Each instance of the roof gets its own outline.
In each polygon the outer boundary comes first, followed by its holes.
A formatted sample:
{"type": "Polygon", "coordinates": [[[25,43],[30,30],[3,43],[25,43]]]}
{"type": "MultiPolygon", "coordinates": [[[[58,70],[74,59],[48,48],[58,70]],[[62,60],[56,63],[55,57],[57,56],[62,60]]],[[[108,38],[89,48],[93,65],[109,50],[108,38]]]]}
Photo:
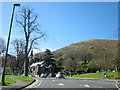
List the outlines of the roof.
{"type": "Polygon", "coordinates": [[[44,61],[40,61],[42,62],[33,63],[30,67],[32,67],[43,64],[44,61]]]}

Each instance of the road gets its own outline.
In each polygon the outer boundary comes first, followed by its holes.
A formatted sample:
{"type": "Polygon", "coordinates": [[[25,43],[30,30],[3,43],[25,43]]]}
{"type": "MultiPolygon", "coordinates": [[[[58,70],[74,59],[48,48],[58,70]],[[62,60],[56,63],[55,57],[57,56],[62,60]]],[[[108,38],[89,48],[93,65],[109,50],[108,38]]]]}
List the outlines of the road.
{"type": "Polygon", "coordinates": [[[102,80],[96,79],[81,79],[71,78],[73,79],[69,78],[63,79],[48,78],[37,78],[37,80],[38,80],[36,84],[35,84],[30,88],[113,88],[111,89],[108,90],[113,90],[114,87],[115,90],[120,90],[117,84],[118,84],[118,82],[109,80],[104,80],[100,79],[102,80]]]}

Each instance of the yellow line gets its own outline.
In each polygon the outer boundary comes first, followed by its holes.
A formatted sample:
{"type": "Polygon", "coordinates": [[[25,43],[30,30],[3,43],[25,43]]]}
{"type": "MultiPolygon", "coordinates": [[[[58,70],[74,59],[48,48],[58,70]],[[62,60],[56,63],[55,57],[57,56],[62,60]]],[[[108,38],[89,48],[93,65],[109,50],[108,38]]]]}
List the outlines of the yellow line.
{"type": "Polygon", "coordinates": [[[36,82],[25,88],[31,88],[36,85],[34,84],[37,84],[38,80],[36,78],[36,82]]]}
{"type": "Polygon", "coordinates": [[[33,87],[35,88],[41,85],[42,83],[42,81],[36,86],[33,87]]]}

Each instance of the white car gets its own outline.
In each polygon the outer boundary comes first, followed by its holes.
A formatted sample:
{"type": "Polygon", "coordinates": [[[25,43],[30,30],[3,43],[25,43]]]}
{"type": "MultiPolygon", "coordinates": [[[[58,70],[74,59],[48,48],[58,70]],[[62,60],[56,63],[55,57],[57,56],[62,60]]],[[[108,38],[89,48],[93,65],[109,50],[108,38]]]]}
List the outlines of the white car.
{"type": "Polygon", "coordinates": [[[56,78],[61,78],[65,79],[65,76],[63,72],[58,72],[58,75],[57,73],[56,78]]]}
{"type": "Polygon", "coordinates": [[[42,73],[40,77],[42,78],[46,78],[47,76],[47,74],[46,73],[42,73]]]}

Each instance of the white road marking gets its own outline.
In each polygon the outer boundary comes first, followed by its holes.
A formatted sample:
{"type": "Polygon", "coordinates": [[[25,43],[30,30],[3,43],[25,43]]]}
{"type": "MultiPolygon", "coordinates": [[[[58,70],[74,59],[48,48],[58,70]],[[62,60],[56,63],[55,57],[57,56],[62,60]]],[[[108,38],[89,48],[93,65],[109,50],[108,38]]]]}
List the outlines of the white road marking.
{"type": "Polygon", "coordinates": [[[82,86],[81,84],[80,86],[82,86]]]}
{"type": "Polygon", "coordinates": [[[103,87],[98,87],[101,88],[103,87]]]}
{"type": "Polygon", "coordinates": [[[51,80],[54,81],[56,80],[51,80]]]}
{"type": "Polygon", "coordinates": [[[42,83],[42,81],[37,85],[32,88],[35,88],[41,85],[42,83]]]}
{"type": "Polygon", "coordinates": [[[65,84],[60,83],[57,85],[63,86],[65,84]]]}
{"type": "Polygon", "coordinates": [[[120,87],[119,89],[118,85],[114,85],[116,86],[118,90],[120,90],[120,87]]]}
{"type": "Polygon", "coordinates": [[[83,86],[88,87],[90,86],[86,84],[86,85],[83,86]]]}

